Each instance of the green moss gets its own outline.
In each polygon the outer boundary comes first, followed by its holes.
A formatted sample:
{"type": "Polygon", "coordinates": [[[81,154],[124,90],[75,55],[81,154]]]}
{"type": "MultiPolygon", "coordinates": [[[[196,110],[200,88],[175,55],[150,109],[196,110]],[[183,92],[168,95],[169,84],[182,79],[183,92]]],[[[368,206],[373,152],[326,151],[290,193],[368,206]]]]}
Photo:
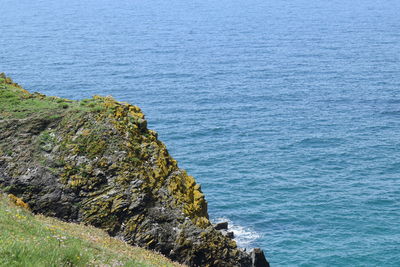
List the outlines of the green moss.
{"type": "Polygon", "coordinates": [[[95,187],[103,182],[103,180],[96,176],[93,172],[93,166],[89,165],[82,164],[76,165],[70,163],[66,163],[60,175],[60,181],[68,186],[68,187],[79,190],[91,190],[95,188],[95,187]]]}
{"type": "Polygon", "coordinates": [[[44,130],[39,136],[38,140],[38,144],[40,149],[46,152],[50,152],[53,148],[55,144],[56,141],[54,132],[48,130],[44,130]]]}

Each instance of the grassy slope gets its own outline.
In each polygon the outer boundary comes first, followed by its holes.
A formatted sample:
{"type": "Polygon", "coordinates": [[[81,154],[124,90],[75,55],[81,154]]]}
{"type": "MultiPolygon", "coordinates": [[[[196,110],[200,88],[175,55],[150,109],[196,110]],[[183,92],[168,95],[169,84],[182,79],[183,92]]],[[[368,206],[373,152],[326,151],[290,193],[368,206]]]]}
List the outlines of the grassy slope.
{"type": "Polygon", "coordinates": [[[94,227],[77,224],[63,222],[56,219],[33,214],[27,210],[12,203],[8,197],[0,193],[0,266],[120,266],[181,266],[156,253],[141,248],[130,246],[120,240],[112,238],[103,231],[94,227]]]}

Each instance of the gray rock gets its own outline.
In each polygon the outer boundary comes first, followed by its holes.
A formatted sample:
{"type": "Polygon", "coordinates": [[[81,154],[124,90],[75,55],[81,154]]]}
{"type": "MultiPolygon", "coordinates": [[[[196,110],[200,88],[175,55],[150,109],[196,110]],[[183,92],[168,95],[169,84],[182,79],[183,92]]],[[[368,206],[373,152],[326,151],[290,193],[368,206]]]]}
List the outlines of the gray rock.
{"type": "Polygon", "coordinates": [[[263,252],[264,251],[259,248],[254,248],[251,253],[252,263],[252,267],[268,267],[270,266],[268,261],[267,261],[263,252]]]}
{"type": "Polygon", "coordinates": [[[234,237],[234,233],[230,231],[224,230],[220,230],[222,234],[223,235],[231,239],[235,238],[234,237]]]}
{"type": "Polygon", "coordinates": [[[227,230],[228,228],[228,222],[219,222],[221,223],[216,223],[214,226],[215,229],[218,230],[227,230]]]}

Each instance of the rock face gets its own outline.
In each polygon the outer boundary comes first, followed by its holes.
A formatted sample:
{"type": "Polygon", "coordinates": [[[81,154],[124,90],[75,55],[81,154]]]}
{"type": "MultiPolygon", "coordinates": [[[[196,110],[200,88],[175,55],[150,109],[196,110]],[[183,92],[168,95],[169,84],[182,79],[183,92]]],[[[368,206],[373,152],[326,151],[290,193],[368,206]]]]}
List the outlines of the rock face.
{"type": "Polygon", "coordinates": [[[172,259],[191,266],[254,266],[254,259],[263,263],[255,266],[268,266],[268,262],[260,260],[260,253],[250,255],[237,248],[235,241],[214,228],[208,219],[207,204],[199,184],[183,170],[179,168],[177,163],[169,154],[164,144],[159,141],[155,132],[148,129],[144,115],[138,107],[116,101],[110,97],[102,97],[96,96],[91,99],[74,101],[27,92],[4,75],[0,75],[0,188],[21,198],[28,203],[34,212],[56,217],[69,221],[83,222],[106,230],[112,235],[117,236],[131,244],[158,251],[172,259]]]}
{"type": "Polygon", "coordinates": [[[256,267],[260,267],[269,266],[269,263],[268,263],[262,250],[258,248],[256,248],[251,252],[252,262],[253,266],[256,267]]]}

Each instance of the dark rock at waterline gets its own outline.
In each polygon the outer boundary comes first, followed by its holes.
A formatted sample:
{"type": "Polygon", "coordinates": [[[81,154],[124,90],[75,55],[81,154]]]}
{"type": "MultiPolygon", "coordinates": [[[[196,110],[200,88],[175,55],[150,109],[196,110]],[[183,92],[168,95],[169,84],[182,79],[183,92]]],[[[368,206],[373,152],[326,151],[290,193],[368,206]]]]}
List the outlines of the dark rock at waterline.
{"type": "Polygon", "coordinates": [[[229,238],[233,239],[234,237],[234,233],[230,231],[224,230],[220,230],[222,234],[223,235],[229,238]]]}
{"type": "Polygon", "coordinates": [[[254,248],[251,253],[252,263],[252,267],[268,267],[270,266],[268,261],[267,261],[263,252],[260,248],[254,248]]]}
{"type": "Polygon", "coordinates": [[[228,228],[228,222],[219,222],[221,223],[216,223],[214,226],[215,229],[218,230],[227,230],[228,228]]]}

